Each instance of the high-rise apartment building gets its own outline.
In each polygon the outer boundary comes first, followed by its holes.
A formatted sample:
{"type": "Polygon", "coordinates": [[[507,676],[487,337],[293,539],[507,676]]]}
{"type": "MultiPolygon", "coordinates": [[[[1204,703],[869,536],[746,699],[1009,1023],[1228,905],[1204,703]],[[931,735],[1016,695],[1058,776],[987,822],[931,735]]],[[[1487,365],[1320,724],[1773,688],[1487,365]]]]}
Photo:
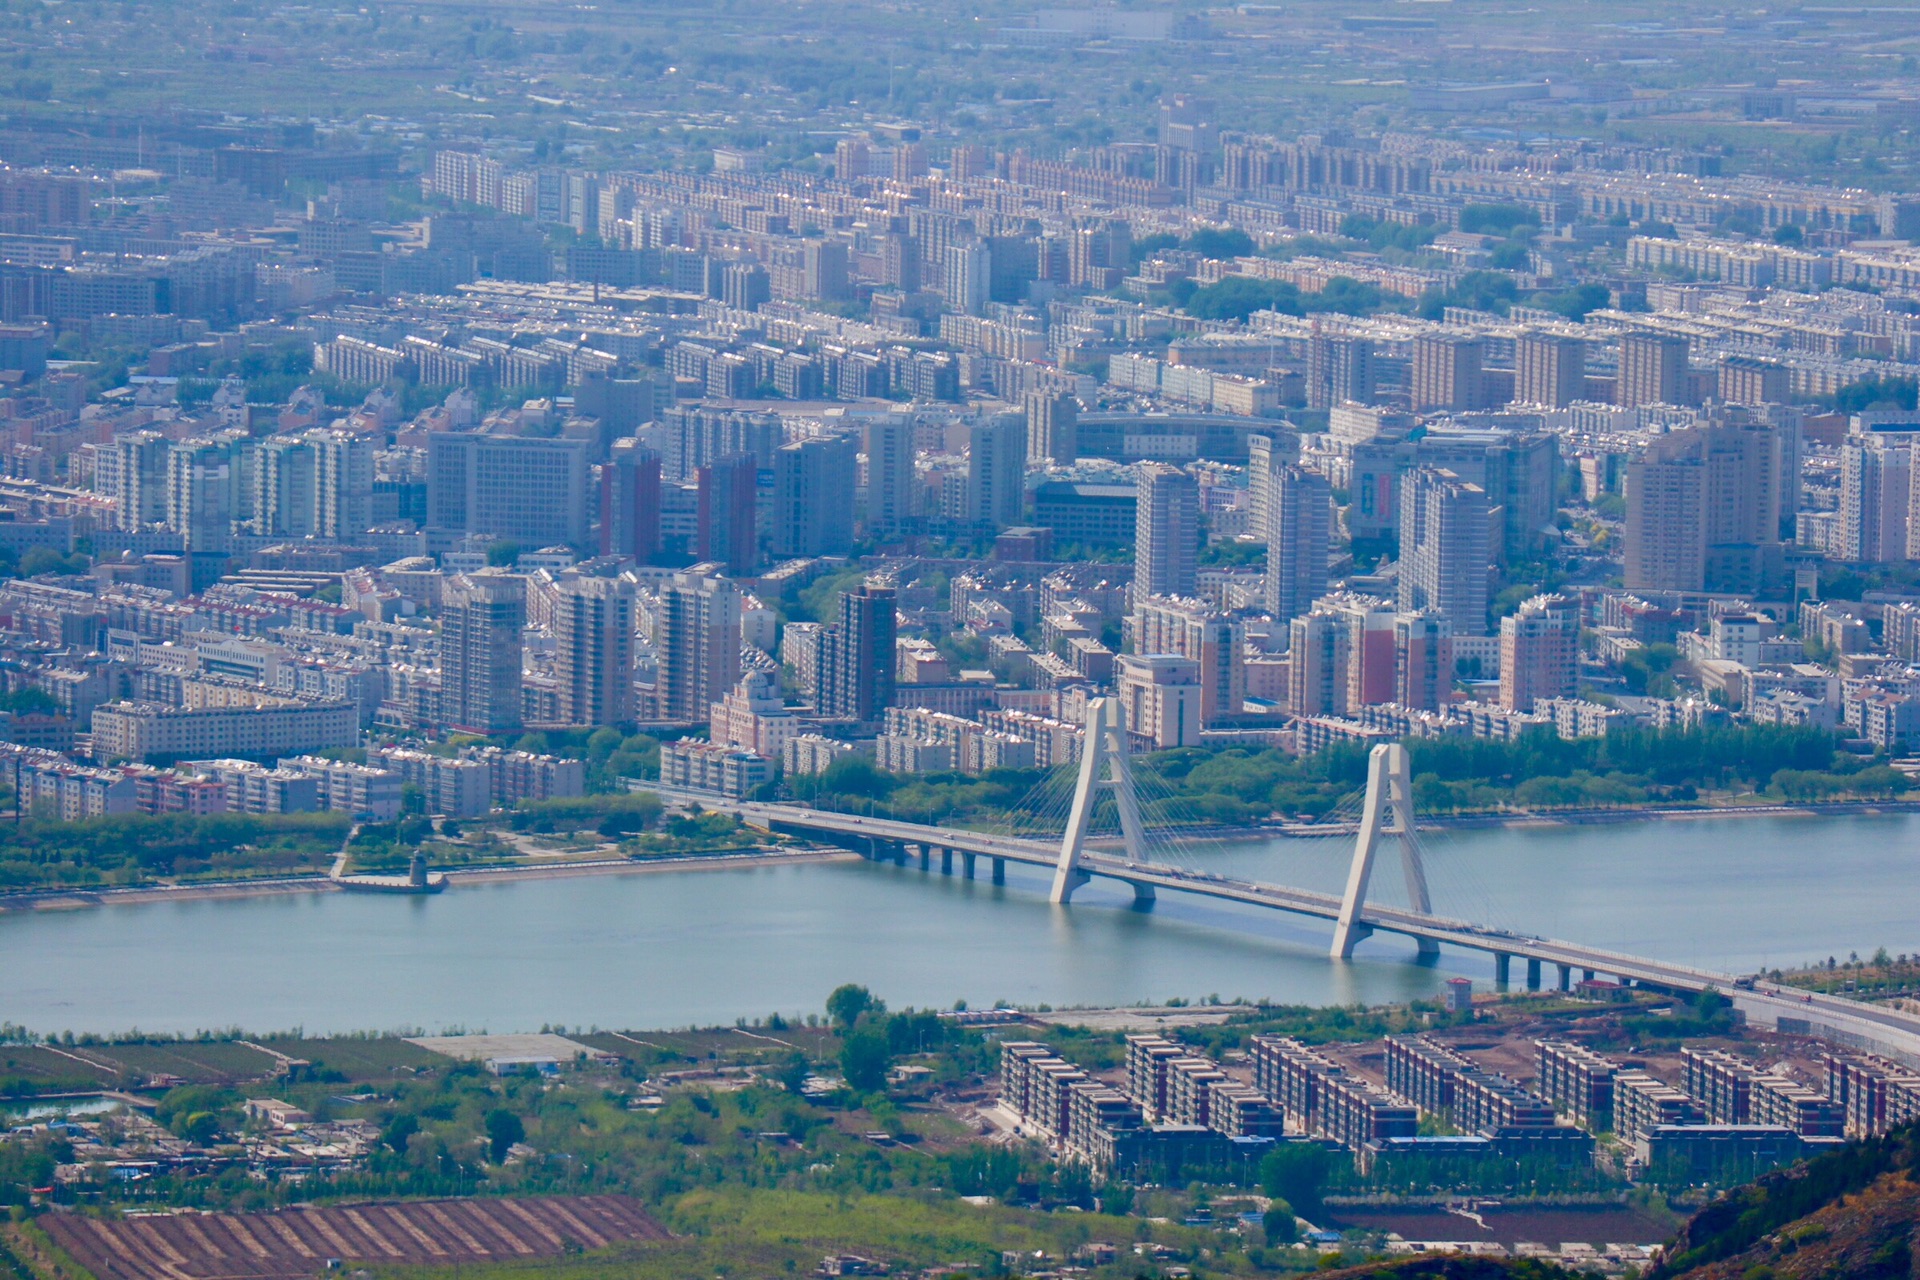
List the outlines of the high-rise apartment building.
{"type": "Polygon", "coordinates": [[[819,674],[818,702],[821,715],[847,718],[864,723],[878,721],[893,700],[896,675],[896,594],[894,588],[867,582],[855,591],[843,592],[839,598],[837,622],[824,631],[819,674]]]}
{"type": "MultiPolygon", "coordinates": [[[[1289,708],[1294,715],[1348,715],[1361,707],[1396,701],[1401,693],[1397,625],[1403,618],[1388,601],[1360,594],[1322,597],[1309,612],[1293,619],[1289,627],[1289,708]]],[[[1431,678],[1450,681],[1450,666],[1443,677],[1436,665],[1431,678]]],[[[1450,628],[1445,630],[1447,658],[1451,655],[1450,628]]],[[[1436,664],[1440,658],[1437,640],[1433,658],[1436,664]]],[[[1411,680],[1419,675],[1418,666],[1407,675],[1411,680]]],[[[1443,622],[1437,614],[1422,615],[1443,622]]]]}
{"type": "Polygon", "coordinates": [[[633,720],[634,595],[630,582],[619,578],[580,577],[562,580],[558,585],[554,624],[561,718],[567,724],[577,726],[625,724],[633,720]]]}
{"type": "Polygon", "coordinates": [[[1523,333],[1516,341],[1516,370],[1514,399],[1516,403],[1549,407],[1563,407],[1585,398],[1585,342],[1578,337],[1536,330],[1523,333]]]}
{"type": "MultiPolygon", "coordinates": [[[[1405,465],[1443,468],[1486,490],[1490,507],[1497,511],[1490,549],[1499,561],[1528,560],[1540,555],[1557,535],[1553,524],[1558,507],[1559,458],[1557,438],[1548,432],[1430,428],[1424,437],[1398,447],[1405,465]]],[[[1356,450],[1355,472],[1362,470],[1362,454],[1356,450]]]]}
{"type": "Polygon", "coordinates": [[[1514,614],[1500,620],[1500,703],[1507,710],[1533,712],[1537,700],[1572,697],[1578,690],[1578,644],[1579,622],[1577,601],[1564,596],[1544,594],[1526,600],[1514,614]]]}
{"type": "Polygon", "coordinates": [[[1028,461],[1035,464],[1070,465],[1078,456],[1078,401],[1068,392],[1037,388],[1026,393],[1025,404],[1027,431],[1028,461]]]}
{"type": "Polygon", "coordinates": [[[1464,411],[1483,407],[1483,385],[1484,342],[1477,336],[1442,332],[1422,334],[1415,339],[1412,370],[1412,406],[1416,411],[1439,410],[1464,411]]]}
{"type": "Polygon", "coordinates": [[[1348,713],[1359,708],[1396,700],[1398,689],[1396,626],[1399,615],[1391,602],[1368,596],[1351,595],[1328,599],[1323,606],[1331,609],[1346,631],[1343,701],[1348,713]]]}
{"type": "Polygon", "coordinates": [[[111,455],[114,461],[112,483],[100,487],[116,499],[115,519],[117,529],[136,531],[167,522],[168,516],[168,472],[172,442],[158,432],[138,431],[116,437],[112,443],[111,455]]]}
{"type": "Polygon", "coordinates": [[[758,263],[740,262],[726,265],[722,271],[722,287],[721,298],[725,306],[733,310],[752,311],[771,299],[770,277],[766,269],[758,263]]]}
{"type": "Polygon", "coordinates": [[[921,265],[922,255],[919,243],[911,235],[888,234],[881,243],[881,283],[910,293],[920,289],[922,277],[921,265]]]}
{"type": "Polygon", "coordinates": [[[975,240],[949,245],[943,257],[942,296],[953,310],[969,315],[979,315],[984,312],[990,295],[991,255],[989,247],[984,240],[975,240]]]}
{"type": "Polygon", "coordinates": [[[1516,432],[1507,434],[1498,446],[1488,451],[1488,497],[1502,508],[1502,519],[1493,536],[1503,540],[1503,557],[1509,562],[1535,559],[1557,542],[1556,516],[1558,512],[1562,464],[1559,439],[1548,432],[1516,432]]]}
{"type": "Polygon", "coordinates": [[[453,577],[443,585],[440,621],[441,719],[447,729],[484,734],[516,728],[522,723],[522,661],[525,596],[523,578],[490,569],[453,577]]]}
{"type": "Polygon", "coordinates": [[[1629,462],[1623,486],[1627,508],[1624,536],[1624,584],[1628,590],[1704,591],[1705,569],[1705,514],[1706,464],[1703,458],[1688,451],[1653,449],[1629,462]]]}
{"type": "Polygon", "coordinates": [[[884,539],[896,537],[911,530],[915,512],[915,423],[906,415],[891,415],[871,421],[866,428],[867,479],[864,529],[868,535],[884,539]]]}
{"type": "Polygon", "coordinates": [[[274,436],[252,446],[247,481],[250,509],[244,526],[260,536],[313,537],[348,540],[361,536],[373,523],[374,464],[375,442],[373,437],[335,430],[313,430],[297,436],[274,436]]]}
{"type": "Polygon", "coordinates": [[[1073,228],[1066,236],[1068,284],[1075,287],[1109,288],[1116,284],[1129,266],[1132,240],[1130,224],[1120,219],[1096,219],[1073,228]]]}
{"type": "Polygon", "coordinates": [[[1289,647],[1288,711],[1295,717],[1332,716],[1343,714],[1346,709],[1344,676],[1350,632],[1333,611],[1316,609],[1291,619],[1289,647]]]}
{"type": "Polygon", "coordinates": [[[584,439],[501,436],[468,432],[432,433],[428,448],[428,528],[455,533],[479,533],[512,540],[527,548],[561,545],[584,547],[588,542],[588,460],[591,443],[584,439]]]}
{"type": "Polygon", "coordinates": [[[1629,333],[1621,339],[1616,404],[1627,407],[1656,404],[1681,405],[1689,402],[1689,343],[1686,336],[1642,330],[1629,333]]]}
{"type": "Polygon", "coordinates": [[[847,245],[841,241],[807,240],[802,248],[802,291],[808,299],[827,301],[844,300],[850,293],[849,255],[847,245]]]}
{"type": "Polygon", "coordinates": [[[1248,529],[1257,536],[1265,536],[1269,514],[1268,504],[1274,469],[1297,464],[1301,450],[1298,436],[1290,431],[1253,432],[1248,436],[1249,474],[1248,494],[1249,504],[1248,529]]]}
{"type": "Polygon", "coordinates": [[[1865,436],[1849,439],[1841,448],[1841,483],[1838,558],[1851,562],[1882,563],[1910,557],[1912,522],[1912,451],[1905,440],[1880,440],[1865,436]]]}
{"type": "Polygon", "coordinates": [[[1729,356],[1722,360],[1718,369],[1717,390],[1719,399],[1731,405],[1753,406],[1785,404],[1791,397],[1791,370],[1787,365],[1778,361],[1752,356],[1729,356]]]}
{"type": "Polygon", "coordinates": [[[729,574],[745,577],[759,571],[760,559],[757,511],[759,471],[752,458],[745,454],[732,454],[703,465],[697,473],[695,556],[700,561],[723,565],[729,574]]]}
{"type": "Polygon", "coordinates": [[[1431,611],[1396,614],[1394,620],[1395,703],[1418,710],[1437,710],[1447,704],[1452,686],[1454,667],[1451,626],[1443,616],[1431,611]]]}
{"type": "Polygon", "coordinates": [[[774,498],[771,544],[776,555],[804,557],[845,554],[852,549],[858,443],[852,435],[842,434],[793,442],[775,450],[773,462],[774,498]]]}
{"type": "Polygon", "coordinates": [[[1310,337],[1306,392],[1308,407],[1326,410],[1345,403],[1369,404],[1375,398],[1375,378],[1372,343],[1368,338],[1341,334],[1324,334],[1316,332],[1310,337]]]}
{"type": "Polygon", "coordinates": [[[254,452],[251,482],[253,490],[251,531],[259,536],[298,538],[312,537],[315,531],[315,461],[312,443],[303,437],[277,436],[260,441],[254,452]]]}
{"type": "Polygon", "coordinates": [[[740,674],[741,602],[738,589],[725,579],[694,574],[679,574],[662,590],[656,644],[659,657],[658,690],[659,713],[667,720],[698,724],[707,716],[709,707],[736,684],[740,674]]]}
{"type": "Polygon", "coordinates": [[[356,539],[372,525],[375,441],[372,437],[343,431],[325,430],[308,433],[313,450],[314,530],[319,537],[340,540],[356,539]]]}
{"type": "Polygon", "coordinates": [[[1629,462],[1625,478],[1624,582],[1629,590],[1756,591],[1780,571],[1779,536],[1784,509],[1787,462],[1779,432],[1764,424],[1739,423],[1696,426],[1655,437],[1638,457],[1629,462]]]}
{"type": "Polygon", "coordinates": [[[1267,529],[1269,492],[1271,487],[1273,469],[1286,463],[1285,457],[1275,457],[1273,436],[1252,432],[1248,437],[1249,462],[1248,467],[1248,528],[1257,535],[1264,536],[1267,529]]]}
{"type": "Polygon", "coordinates": [[[1241,713],[1246,695],[1245,667],[1242,652],[1243,629],[1235,619],[1201,600],[1154,596],[1141,601],[1133,610],[1133,651],[1140,654],[1175,654],[1192,659],[1198,665],[1202,722],[1209,724],[1241,713]]]}
{"type": "Polygon", "coordinates": [[[1489,513],[1486,490],[1451,471],[1431,467],[1416,467],[1403,478],[1400,497],[1399,609],[1403,612],[1434,610],[1447,620],[1456,636],[1486,635],[1490,560],[1489,513]]]}
{"type": "Polygon", "coordinates": [[[1286,621],[1306,612],[1327,587],[1333,511],[1331,486],[1323,476],[1290,465],[1268,469],[1264,497],[1255,507],[1264,510],[1268,552],[1264,605],[1277,621],[1286,621]]]}
{"type": "Polygon", "coordinates": [[[242,438],[201,439],[179,441],[168,451],[166,467],[166,524],[182,537],[189,552],[219,552],[230,550],[238,496],[246,490],[245,477],[252,446],[242,438]]]}
{"type": "Polygon", "coordinates": [[[971,424],[968,431],[967,524],[995,531],[1022,523],[1025,500],[1025,477],[1028,452],[1026,419],[1018,414],[999,414],[986,421],[971,424]]]}
{"type": "Polygon", "coordinates": [[[1196,587],[1199,528],[1199,495],[1195,477],[1181,469],[1164,463],[1147,462],[1139,465],[1136,492],[1136,516],[1134,600],[1141,600],[1153,595],[1192,596],[1196,587]]]}
{"type": "Polygon", "coordinates": [[[1115,688],[1122,710],[1122,721],[1132,741],[1149,751],[1199,745],[1204,722],[1201,710],[1203,691],[1198,664],[1191,658],[1170,654],[1120,655],[1117,664],[1115,688]]]}
{"type": "Polygon", "coordinates": [[[677,483],[694,481],[700,467],[717,458],[740,452],[751,456],[762,470],[772,469],[774,452],[784,440],[783,426],[776,415],[691,405],[667,407],[659,413],[663,479],[677,483]]]}
{"type": "Polygon", "coordinates": [[[651,564],[661,549],[661,457],[632,437],[614,441],[608,462],[600,468],[599,547],[601,554],[629,557],[641,566],[651,564]]]}

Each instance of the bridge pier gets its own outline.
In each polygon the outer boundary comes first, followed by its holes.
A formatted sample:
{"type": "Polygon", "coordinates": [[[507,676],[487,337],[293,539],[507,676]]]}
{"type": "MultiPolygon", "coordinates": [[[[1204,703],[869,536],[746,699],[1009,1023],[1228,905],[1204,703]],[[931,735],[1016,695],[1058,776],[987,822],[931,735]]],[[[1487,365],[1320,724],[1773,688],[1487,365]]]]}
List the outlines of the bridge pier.
{"type": "MultiPolygon", "coordinates": [[[[1330,953],[1337,960],[1352,959],[1356,943],[1371,935],[1372,930],[1362,919],[1379,842],[1388,835],[1399,836],[1402,869],[1411,909],[1426,916],[1433,913],[1414,817],[1410,765],[1403,745],[1379,744],[1369,753],[1367,789],[1347,882],[1335,923],[1330,953]]],[[[1429,962],[1440,954],[1437,941],[1427,936],[1416,936],[1417,953],[1422,962],[1429,962]]]]}
{"type": "Polygon", "coordinates": [[[1495,979],[1497,988],[1504,989],[1510,985],[1512,956],[1505,953],[1495,953],[1494,959],[1496,972],[1495,979]]]}
{"type": "Polygon", "coordinates": [[[1006,881],[1005,873],[1006,859],[994,856],[991,860],[991,882],[996,885],[1004,885],[1006,881]]]}
{"type": "Polygon", "coordinates": [[[975,878],[976,853],[962,851],[963,878],[970,880],[975,878]]]}
{"type": "Polygon", "coordinates": [[[953,850],[949,848],[944,848],[940,850],[941,860],[941,874],[950,877],[953,873],[953,850]]]}
{"type": "Polygon", "coordinates": [[[1527,958],[1526,965],[1527,986],[1530,991],[1540,991],[1542,984],[1542,962],[1536,958],[1527,958]]]}
{"type": "Polygon", "coordinates": [[[1583,969],[1581,971],[1582,982],[1589,982],[1593,981],[1595,977],[1595,971],[1591,969],[1583,969]]]}
{"type": "Polygon", "coordinates": [[[1128,882],[1132,887],[1134,895],[1134,902],[1136,906],[1150,904],[1156,901],[1156,895],[1155,886],[1149,883],[1128,882]]]}
{"type": "MultiPolygon", "coordinates": [[[[1088,830],[1097,802],[1097,792],[1103,788],[1111,791],[1119,819],[1128,861],[1136,861],[1142,856],[1143,828],[1128,759],[1128,740],[1117,699],[1101,697],[1090,700],[1086,708],[1085,731],[1075,785],[1048,899],[1054,905],[1068,905],[1074,892],[1091,878],[1081,867],[1088,830]]],[[[1001,861],[996,860],[995,883],[1003,883],[1001,861]]]]}
{"type": "Polygon", "coordinates": [[[918,846],[919,867],[922,872],[930,871],[931,846],[923,843],[918,846]]]}
{"type": "Polygon", "coordinates": [[[1571,990],[1572,966],[1565,964],[1556,964],[1557,974],[1557,985],[1559,991],[1566,992],[1571,990]]]}

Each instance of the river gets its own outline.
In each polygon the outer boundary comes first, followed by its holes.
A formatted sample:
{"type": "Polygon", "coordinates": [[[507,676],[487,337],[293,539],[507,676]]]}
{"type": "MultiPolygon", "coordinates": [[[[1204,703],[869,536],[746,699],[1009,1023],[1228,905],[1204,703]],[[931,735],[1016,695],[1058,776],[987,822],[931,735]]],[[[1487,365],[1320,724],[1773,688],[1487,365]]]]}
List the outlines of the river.
{"type": "MultiPolygon", "coordinates": [[[[815,1011],[836,984],[860,981],[894,1005],[1105,1004],[1216,996],[1314,1004],[1393,1001],[1433,994],[1449,975],[1491,980],[1490,958],[1450,950],[1431,968],[1409,964],[1413,943],[1386,935],[1366,942],[1351,965],[1328,961],[1326,924],[1169,892],[1143,912],[1120,887],[1095,880],[1066,910],[1049,907],[1039,869],[1011,866],[1006,887],[986,882],[976,882],[863,861],[462,884],[435,898],[309,893],[185,901],[141,900],[86,910],[0,913],[0,1018],[43,1032],[190,1031],[240,1026],[253,1031],[531,1030],[544,1024],[636,1028],[732,1023],[736,1018],[815,1011]]],[[[1452,831],[1427,836],[1435,910],[1484,923],[1735,972],[1873,950],[1920,952],[1920,815],[1645,821],[1598,826],[1452,831]]],[[[1192,855],[1210,869],[1338,893],[1350,841],[1267,839],[1224,843],[1192,855]]],[[[1391,843],[1374,880],[1381,900],[1404,900],[1391,843]]]]}

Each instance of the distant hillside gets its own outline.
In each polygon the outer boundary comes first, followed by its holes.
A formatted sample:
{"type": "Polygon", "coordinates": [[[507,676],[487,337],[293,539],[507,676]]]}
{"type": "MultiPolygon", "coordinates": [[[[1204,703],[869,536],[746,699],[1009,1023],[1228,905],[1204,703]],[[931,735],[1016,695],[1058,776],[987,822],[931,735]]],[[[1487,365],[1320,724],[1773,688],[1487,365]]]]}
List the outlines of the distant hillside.
{"type": "Polygon", "coordinates": [[[1920,1126],[1908,1126],[1883,1137],[1859,1142],[1795,1168],[1770,1174],[1713,1202],[1687,1223],[1647,1280],[1906,1280],[1915,1275],[1916,1228],[1920,1228],[1920,1187],[1912,1179],[1920,1160],[1920,1126]]]}

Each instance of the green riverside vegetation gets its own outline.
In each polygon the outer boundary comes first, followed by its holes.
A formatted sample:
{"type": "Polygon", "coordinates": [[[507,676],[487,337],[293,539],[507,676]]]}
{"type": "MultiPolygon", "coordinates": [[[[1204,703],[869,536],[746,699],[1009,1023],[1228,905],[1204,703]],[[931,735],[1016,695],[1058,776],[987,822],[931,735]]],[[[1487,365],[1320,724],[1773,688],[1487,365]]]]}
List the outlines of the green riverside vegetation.
{"type": "MultiPolygon", "coordinates": [[[[1884,762],[1843,751],[1837,735],[1809,727],[1719,726],[1682,731],[1623,730],[1604,737],[1562,741],[1551,729],[1536,728],[1509,742],[1449,737],[1409,740],[1418,810],[1429,817],[1682,806],[1737,808],[1748,804],[1891,800],[1906,794],[1914,784],[1884,762]]],[[[349,830],[344,814],[122,816],[68,823],[32,818],[0,826],[0,891],[132,887],[156,883],[315,873],[324,870],[349,830]]],[[[582,798],[535,803],[452,825],[436,839],[422,818],[362,830],[353,849],[357,870],[395,869],[419,846],[436,866],[512,863],[518,856],[507,837],[562,838],[581,848],[641,857],[741,850],[764,840],[730,819],[669,816],[653,794],[602,791],[582,798]]],[[[1149,821],[1225,826],[1325,818],[1364,786],[1366,750],[1359,744],[1340,744],[1302,758],[1277,750],[1185,748],[1139,758],[1137,772],[1149,821]]],[[[1048,771],[1002,769],[979,774],[894,775],[859,757],[846,757],[819,776],[794,778],[765,793],[845,812],[873,813],[937,825],[989,827],[1020,820],[1023,800],[1048,778],[1048,771]]],[[[585,755],[595,785],[610,786],[616,769],[639,769],[651,740],[605,728],[590,734],[541,736],[525,746],[585,755]]]]}
{"type": "MultiPolygon", "coordinates": [[[[1836,735],[1810,727],[1718,726],[1682,731],[1622,730],[1602,738],[1564,740],[1543,726],[1508,742],[1450,737],[1408,740],[1419,812],[1430,815],[1625,808],[1655,805],[1894,798],[1911,788],[1906,777],[1885,764],[1842,751],[1836,735]]],[[[1134,764],[1143,794],[1173,797],[1145,807],[1213,824],[1242,825],[1274,818],[1320,819],[1364,785],[1366,748],[1342,743],[1303,758],[1272,748],[1179,749],[1142,758],[1134,764]]],[[[1012,817],[1021,799],[1045,778],[1044,770],[999,770],[981,774],[890,775],[859,758],[838,759],[821,777],[794,780],[793,795],[821,807],[944,825],[992,825],[1012,817]]]]}

